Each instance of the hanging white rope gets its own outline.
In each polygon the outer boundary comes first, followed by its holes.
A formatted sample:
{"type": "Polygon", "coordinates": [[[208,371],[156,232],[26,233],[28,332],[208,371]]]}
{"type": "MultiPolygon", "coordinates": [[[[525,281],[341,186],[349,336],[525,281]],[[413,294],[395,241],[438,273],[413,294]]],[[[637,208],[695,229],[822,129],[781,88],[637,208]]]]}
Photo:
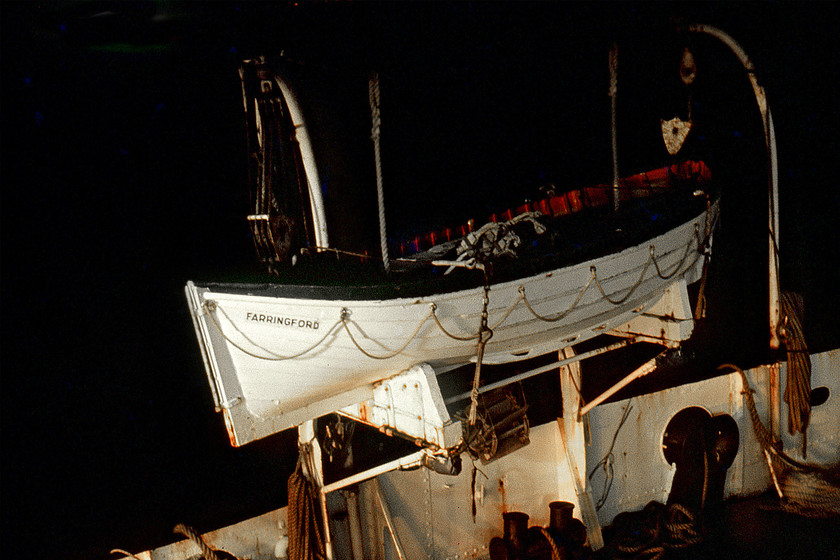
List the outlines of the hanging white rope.
{"type": "Polygon", "coordinates": [[[609,54],[610,82],[609,95],[611,99],[611,127],[612,149],[613,177],[613,203],[615,212],[619,209],[619,201],[620,197],[619,190],[618,160],[617,147],[617,120],[616,116],[617,84],[618,47],[614,43],[609,54]]]}
{"type": "Polygon", "coordinates": [[[372,124],[372,138],[374,145],[379,217],[380,240],[383,263],[385,271],[388,272],[390,268],[390,264],[388,252],[387,242],[383,185],[381,160],[380,141],[380,129],[381,125],[380,108],[380,96],[379,79],[377,73],[373,73],[370,77],[369,82],[369,101],[371,110],[372,124]]]}

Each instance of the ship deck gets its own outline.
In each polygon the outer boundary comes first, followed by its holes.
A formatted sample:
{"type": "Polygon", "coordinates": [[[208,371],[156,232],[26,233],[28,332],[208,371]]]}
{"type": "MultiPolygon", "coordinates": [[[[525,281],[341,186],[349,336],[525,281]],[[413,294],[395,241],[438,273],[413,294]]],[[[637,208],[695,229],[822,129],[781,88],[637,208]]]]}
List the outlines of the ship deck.
{"type": "Polygon", "coordinates": [[[656,551],[650,549],[633,554],[621,553],[611,542],[614,532],[612,527],[605,528],[604,534],[607,545],[594,556],[600,560],[623,558],[693,559],[697,560],[735,558],[742,560],[770,560],[807,559],[834,560],[840,559],[840,518],[826,519],[805,517],[783,510],[773,490],[756,496],[731,498],[725,501],[716,513],[707,513],[704,525],[704,539],[695,545],[682,548],[666,548],[662,556],[656,556],[656,551]]]}

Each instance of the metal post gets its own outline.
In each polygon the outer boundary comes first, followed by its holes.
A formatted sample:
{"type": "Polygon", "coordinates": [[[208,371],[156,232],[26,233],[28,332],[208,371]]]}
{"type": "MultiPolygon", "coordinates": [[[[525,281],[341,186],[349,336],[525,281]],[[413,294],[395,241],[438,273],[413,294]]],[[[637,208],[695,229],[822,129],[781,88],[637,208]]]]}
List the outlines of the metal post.
{"type": "Polygon", "coordinates": [[[318,250],[329,247],[329,242],[325,209],[319,176],[312,145],[300,106],[294,93],[282,79],[275,77],[276,82],[282,93],[287,105],[294,129],[295,138],[299,146],[306,176],[314,225],[315,240],[318,250]]]}
{"type": "Polygon", "coordinates": [[[358,494],[356,489],[346,490],[346,498],[348,513],[348,522],[350,535],[352,556],[352,560],[364,560],[363,540],[358,505],[358,494]]]}
{"type": "MultiPolygon", "coordinates": [[[[492,390],[509,385],[552,370],[595,356],[614,350],[628,346],[639,341],[637,336],[633,336],[619,342],[603,347],[579,354],[570,356],[540,367],[532,369],[494,383],[487,384],[479,388],[478,393],[483,394],[492,390]]],[[[471,396],[472,391],[459,394],[445,399],[446,405],[451,404],[467,398],[471,396]]]]}

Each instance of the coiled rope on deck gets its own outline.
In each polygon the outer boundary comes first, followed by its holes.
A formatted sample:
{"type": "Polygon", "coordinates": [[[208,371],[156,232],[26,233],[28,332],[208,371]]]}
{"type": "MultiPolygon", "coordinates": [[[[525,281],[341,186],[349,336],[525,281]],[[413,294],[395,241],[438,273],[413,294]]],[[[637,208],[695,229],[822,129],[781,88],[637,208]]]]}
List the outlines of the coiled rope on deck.
{"type": "Polygon", "coordinates": [[[777,479],[776,470],[781,470],[781,484],[777,489],[783,498],[782,505],[783,509],[809,517],[833,517],[840,516],[840,466],[836,465],[829,467],[799,462],[783,452],[781,444],[764,425],[759,416],[748,380],[744,371],[734,364],[722,364],[717,370],[730,369],[739,373],[743,383],[742,389],[757,439],[763,450],[773,460],[768,462],[775,483],[777,479]]]}
{"type": "Polygon", "coordinates": [[[689,509],[679,503],[667,504],[651,501],[642,511],[619,514],[613,524],[616,528],[617,534],[613,544],[621,557],[627,556],[637,560],[659,560],[664,556],[667,550],[685,548],[701,542],[703,538],[702,530],[698,517],[689,509]]]}

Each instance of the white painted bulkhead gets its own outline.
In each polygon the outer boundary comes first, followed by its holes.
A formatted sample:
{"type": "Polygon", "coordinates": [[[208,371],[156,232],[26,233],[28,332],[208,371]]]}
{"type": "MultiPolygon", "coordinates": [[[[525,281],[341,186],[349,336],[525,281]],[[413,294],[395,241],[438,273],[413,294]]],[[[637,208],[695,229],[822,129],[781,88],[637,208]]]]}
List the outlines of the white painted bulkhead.
{"type": "MultiPolygon", "coordinates": [[[[466,460],[460,476],[445,476],[424,469],[407,472],[391,472],[378,477],[408,558],[460,559],[489,557],[489,539],[503,534],[503,511],[522,511],[530,516],[529,525],[547,526],[551,500],[575,502],[574,517],[583,518],[563,450],[559,424],[554,422],[531,428],[531,444],[486,466],[477,462],[476,490],[476,522],[472,522],[471,462],[466,460]]],[[[662,437],[669,421],[680,409],[699,405],[711,414],[729,414],[737,423],[740,436],[739,450],[726,476],[725,497],[755,495],[771,487],[769,471],[758,444],[743,396],[741,377],[734,373],[595,407],[590,414],[591,441],[586,448],[586,475],[589,492],[596,500],[603,487],[603,472],[589,473],[607,453],[625,407],[631,405],[633,410],[616,438],[614,453],[614,476],[608,499],[597,513],[601,526],[608,526],[619,512],[640,510],[650,501],[666,502],[676,468],[668,464],[662,452],[662,437]]],[[[809,460],[824,465],[840,461],[840,378],[840,349],[812,356],[812,387],[829,387],[830,397],[823,405],[813,408],[808,434],[809,460]]],[[[746,371],[762,421],[768,426],[773,407],[769,401],[771,374],[776,371],[784,388],[786,381],[786,362],[777,367],[763,366],[746,371]]],[[[795,458],[802,439],[787,434],[786,404],[781,402],[779,421],[786,450],[795,458]]],[[[397,558],[385,532],[381,534],[385,556],[369,556],[389,560],[397,558]]],[[[336,542],[337,559],[342,545],[336,542]]],[[[364,483],[362,493],[369,491],[364,483]]]]}
{"type": "MultiPolygon", "coordinates": [[[[574,517],[582,517],[564,454],[559,423],[553,422],[531,428],[529,445],[488,465],[477,464],[475,494],[472,490],[472,464],[467,459],[459,476],[444,476],[424,468],[386,473],[375,479],[383,493],[405,556],[412,559],[450,559],[489,558],[488,542],[503,533],[502,512],[519,510],[530,515],[529,525],[548,525],[550,501],[561,500],[576,503],[574,517]],[[471,509],[474,495],[476,502],[475,521],[471,509]]],[[[675,469],[665,461],[662,451],[662,436],[672,416],[688,406],[700,406],[713,414],[727,413],[735,419],[740,433],[740,445],[734,461],[727,473],[725,496],[742,496],[759,493],[771,488],[768,466],[762,457],[743,398],[740,376],[735,373],[595,407],[590,414],[591,440],[585,451],[588,489],[597,499],[605,478],[598,472],[589,480],[593,467],[608,451],[625,406],[634,407],[616,439],[614,454],[614,478],[608,499],[598,513],[599,522],[606,527],[619,512],[641,510],[650,500],[666,501],[675,469]]],[[[812,356],[812,388],[827,387],[830,393],[826,402],[813,408],[808,435],[808,460],[822,465],[840,462],[840,348],[812,356]]],[[[287,538],[285,524],[287,507],[204,535],[210,545],[253,560],[281,558],[287,538]]],[[[365,557],[372,560],[394,560],[398,556],[375,496],[374,481],[362,482],[358,499],[365,557]]],[[[345,490],[330,493],[331,531],[336,560],[352,560],[345,490]]],[[[772,410],[768,399],[772,367],[763,366],[746,371],[761,419],[767,424],[772,410]]],[[[197,552],[190,543],[180,542],[138,555],[145,560],[184,560],[197,552]]],[[[801,438],[788,435],[786,405],[781,401],[778,417],[786,452],[798,458],[801,438]]],[[[786,363],[778,368],[782,389],[786,382],[786,363]]]]}

